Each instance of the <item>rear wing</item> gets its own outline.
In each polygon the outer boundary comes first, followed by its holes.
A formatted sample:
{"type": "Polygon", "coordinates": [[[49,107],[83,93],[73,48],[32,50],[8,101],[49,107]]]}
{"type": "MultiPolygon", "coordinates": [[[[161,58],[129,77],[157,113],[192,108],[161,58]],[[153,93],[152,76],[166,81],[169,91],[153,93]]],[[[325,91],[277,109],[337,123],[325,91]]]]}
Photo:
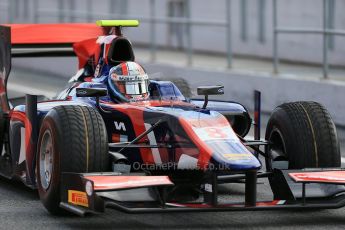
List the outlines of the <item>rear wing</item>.
{"type": "Polygon", "coordinates": [[[97,39],[99,36],[111,34],[121,36],[121,27],[135,27],[139,25],[139,20],[99,20],[95,23],[73,23],[51,24],[14,24],[0,25],[1,28],[10,27],[10,31],[3,34],[11,41],[12,47],[12,57],[28,57],[35,56],[33,57],[52,56],[71,56],[75,55],[72,45],[82,41],[93,39],[97,39]]]}
{"type": "Polygon", "coordinates": [[[67,23],[65,24],[16,24],[8,25],[11,29],[12,56],[15,57],[48,56],[70,56],[75,55],[72,48],[72,44],[85,40],[95,38],[104,34],[103,29],[94,24],[88,23],[67,23]]]}

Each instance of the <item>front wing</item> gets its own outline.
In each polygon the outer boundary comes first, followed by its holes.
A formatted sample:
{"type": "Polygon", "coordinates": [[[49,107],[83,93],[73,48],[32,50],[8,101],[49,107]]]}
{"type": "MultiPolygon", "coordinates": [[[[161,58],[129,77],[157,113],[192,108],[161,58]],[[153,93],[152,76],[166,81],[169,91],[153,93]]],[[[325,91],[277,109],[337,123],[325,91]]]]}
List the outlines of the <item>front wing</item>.
{"type": "Polygon", "coordinates": [[[165,196],[167,188],[174,185],[167,176],[122,175],[118,173],[102,173],[86,174],[64,173],[62,177],[61,200],[60,207],[78,215],[83,216],[87,213],[95,213],[104,212],[105,208],[111,208],[130,213],[146,213],[208,211],[244,211],[286,209],[333,209],[345,206],[345,196],[344,192],[345,176],[345,170],[328,169],[328,170],[309,171],[303,170],[298,171],[284,170],[280,172],[285,178],[286,185],[290,190],[291,194],[303,194],[301,195],[293,195],[284,199],[275,199],[271,201],[256,201],[256,196],[253,202],[247,202],[248,193],[253,194],[249,189],[254,189],[256,192],[256,187],[250,186],[246,183],[246,202],[222,203],[217,201],[217,194],[218,186],[217,179],[206,182],[208,185],[204,195],[204,202],[187,203],[167,202],[165,196]],[[328,185],[326,192],[321,189],[324,184],[328,185]],[[314,195],[320,193],[320,190],[322,195],[314,195]],[[307,183],[310,188],[306,187],[307,183]]]}

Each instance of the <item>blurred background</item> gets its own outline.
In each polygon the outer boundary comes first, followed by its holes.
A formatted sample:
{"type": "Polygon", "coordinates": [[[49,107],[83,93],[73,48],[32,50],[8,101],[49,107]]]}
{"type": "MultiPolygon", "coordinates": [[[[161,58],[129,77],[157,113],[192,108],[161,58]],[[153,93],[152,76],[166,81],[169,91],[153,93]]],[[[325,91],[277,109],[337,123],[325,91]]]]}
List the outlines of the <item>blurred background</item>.
{"type": "Polygon", "coordinates": [[[218,66],[263,71],[304,74],[302,66],[290,67],[284,64],[308,64],[314,67],[324,67],[320,70],[315,70],[306,74],[321,77],[341,78],[339,71],[345,67],[345,16],[342,12],[345,7],[345,0],[216,0],[211,2],[207,0],[91,0],[0,0],[0,23],[32,23],[93,22],[97,19],[139,19],[141,24],[138,29],[130,30],[127,34],[136,45],[152,48],[151,59],[156,60],[155,49],[161,48],[188,52],[188,65],[199,61],[193,59],[193,53],[202,54],[212,54],[220,57],[218,66]],[[272,63],[259,63],[254,61],[267,61],[272,63]]]}
{"type": "MultiPolygon", "coordinates": [[[[137,61],[145,66],[148,72],[156,78],[181,78],[188,82],[193,97],[196,86],[204,84],[224,84],[226,93],[222,99],[239,101],[249,108],[253,109],[253,89],[262,90],[262,112],[269,114],[275,107],[283,102],[301,100],[313,100],[324,104],[330,111],[339,129],[345,128],[345,13],[345,0],[170,0],[0,0],[0,23],[42,23],[93,22],[99,19],[139,19],[141,24],[138,28],[124,28],[124,34],[132,41],[137,61]]],[[[31,92],[53,97],[77,70],[77,60],[73,58],[33,58],[29,59],[20,58],[13,60],[12,76],[9,83],[9,90],[13,97],[31,92]]]]}

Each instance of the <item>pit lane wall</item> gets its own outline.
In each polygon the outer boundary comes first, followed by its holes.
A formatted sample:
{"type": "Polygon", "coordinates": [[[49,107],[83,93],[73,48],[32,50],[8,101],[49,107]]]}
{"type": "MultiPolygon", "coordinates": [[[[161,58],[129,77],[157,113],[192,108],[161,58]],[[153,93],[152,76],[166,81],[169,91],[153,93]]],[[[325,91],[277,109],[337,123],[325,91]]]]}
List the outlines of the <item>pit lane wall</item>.
{"type": "Polygon", "coordinates": [[[345,127],[345,82],[334,81],[330,80],[309,79],[305,79],[289,76],[285,76],[242,71],[221,71],[205,69],[179,67],[162,64],[155,64],[143,63],[147,71],[156,77],[167,78],[180,78],[184,79],[188,82],[194,96],[196,96],[196,90],[197,86],[213,84],[221,84],[225,86],[225,94],[221,96],[212,96],[213,99],[239,101],[251,111],[253,111],[253,100],[254,96],[253,91],[259,89],[262,93],[262,112],[269,113],[277,106],[285,102],[304,100],[315,101],[324,105],[330,112],[337,126],[345,127]]]}

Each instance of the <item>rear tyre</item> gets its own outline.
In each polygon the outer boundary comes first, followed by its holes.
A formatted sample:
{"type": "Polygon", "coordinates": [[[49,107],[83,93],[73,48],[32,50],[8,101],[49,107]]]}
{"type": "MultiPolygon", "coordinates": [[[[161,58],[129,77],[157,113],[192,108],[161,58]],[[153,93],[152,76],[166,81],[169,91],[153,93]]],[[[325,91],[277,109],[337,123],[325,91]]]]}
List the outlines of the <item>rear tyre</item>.
{"type": "Polygon", "coordinates": [[[272,166],[279,161],[287,161],[289,169],[313,168],[324,167],[340,167],[341,162],[339,146],[335,125],[328,111],[320,104],[316,102],[294,102],[283,104],[277,107],[273,112],[268,122],[266,132],[266,139],[273,144],[267,149],[270,158],[266,160],[266,166],[268,170],[272,170],[272,166]]]}
{"type": "Polygon", "coordinates": [[[38,155],[36,161],[37,185],[40,198],[43,204],[48,211],[53,214],[59,214],[63,211],[59,208],[60,198],[60,177],[62,172],[74,172],[81,173],[88,172],[107,171],[109,162],[108,159],[108,142],[105,124],[99,113],[94,108],[83,106],[69,105],[67,106],[59,106],[54,108],[47,114],[42,123],[39,136],[38,147],[38,155]]]}

